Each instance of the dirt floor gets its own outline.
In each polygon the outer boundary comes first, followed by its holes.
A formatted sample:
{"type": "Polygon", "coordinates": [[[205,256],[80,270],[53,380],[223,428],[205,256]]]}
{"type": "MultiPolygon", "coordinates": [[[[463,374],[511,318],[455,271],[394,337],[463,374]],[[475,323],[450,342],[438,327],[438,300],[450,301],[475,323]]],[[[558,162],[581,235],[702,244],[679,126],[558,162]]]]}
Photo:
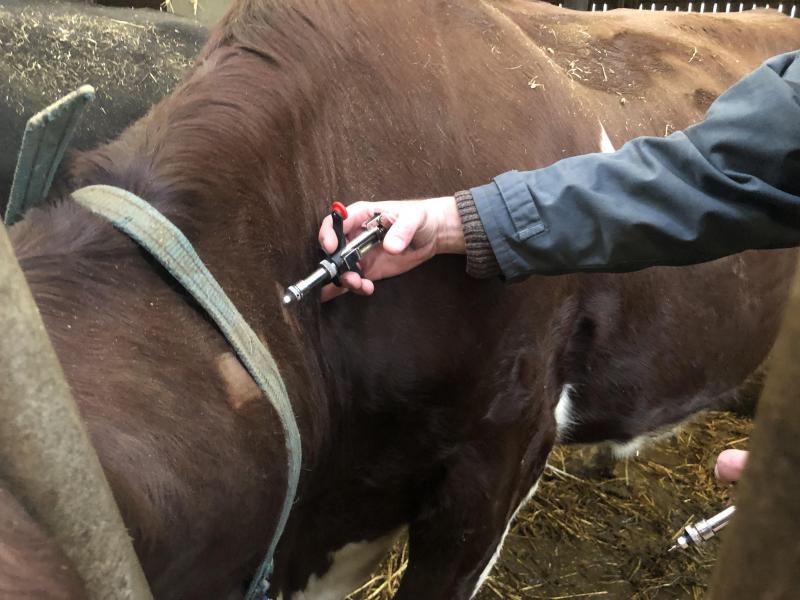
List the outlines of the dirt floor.
{"type": "Polygon", "coordinates": [[[196,19],[200,22],[208,26],[213,25],[226,11],[232,0],[163,0],[162,5],[162,10],[178,15],[196,19]]]}
{"type": "MultiPolygon", "coordinates": [[[[567,599],[639,600],[702,599],[718,548],[718,540],[711,540],[703,551],[666,551],[687,522],[710,516],[725,507],[730,499],[730,490],[714,482],[713,467],[717,452],[728,447],[745,448],[751,425],[750,420],[725,413],[709,413],[668,439],[660,440],[634,457],[612,464],[606,452],[587,447],[566,447],[555,450],[536,497],[521,513],[508,536],[498,565],[476,599],[480,600],[567,599]]],[[[351,600],[389,600],[396,589],[407,556],[401,544],[365,587],[350,596],[351,600]]]]}

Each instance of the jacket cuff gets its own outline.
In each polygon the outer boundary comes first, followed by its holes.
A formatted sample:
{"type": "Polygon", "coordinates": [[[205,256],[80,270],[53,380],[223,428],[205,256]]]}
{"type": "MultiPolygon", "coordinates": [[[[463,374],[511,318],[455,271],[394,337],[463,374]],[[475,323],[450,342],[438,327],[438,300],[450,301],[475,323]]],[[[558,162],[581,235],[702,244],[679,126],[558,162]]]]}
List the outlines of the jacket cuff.
{"type": "Polygon", "coordinates": [[[547,230],[526,180],[531,178],[531,172],[523,174],[516,171],[510,171],[494,178],[493,182],[470,190],[476,208],[503,278],[510,282],[519,281],[534,271],[531,254],[536,245],[536,238],[547,230]]]}
{"type": "Polygon", "coordinates": [[[455,194],[455,199],[463,230],[467,262],[467,274],[473,277],[482,279],[499,276],[501,272],[500,268],[490,244],[470,191],[462,191],[455,194]]]}

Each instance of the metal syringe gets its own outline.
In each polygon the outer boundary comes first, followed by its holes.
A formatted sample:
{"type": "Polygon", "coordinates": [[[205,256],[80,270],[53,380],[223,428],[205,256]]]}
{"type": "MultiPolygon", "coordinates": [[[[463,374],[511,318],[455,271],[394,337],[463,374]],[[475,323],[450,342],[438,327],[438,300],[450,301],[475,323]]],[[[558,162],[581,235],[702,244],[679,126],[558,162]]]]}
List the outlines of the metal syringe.
{"type": "Polygon", "coordinates": [[[718,531],[725,527],[735,513],[735,506],[731,506],[707,519],[702,519],[693,524],[687,525],[684,529],[684,533],[678,537],[675,544],[669,548],[670,552],[677,548],[686,549],[690,546],[700,546],[715,536],[718,531]]]}
{"type": "Polygon", "coordinates": [[[332,213],[334,228],[337,235],[339,246],[335,253],[320,261],[316,270],[309,276],[287,287],[283,297],[283,303],[287,305],[301,300],[313,289],[332,281],[338,284],[338,279],[345,271],[358,270],[358,261],[372,248],[381,243],[387,230],[381,222],[381,214],[376,214],[368,221],[362,225],[364,231],[349,242],[345,239],[342,227],[343,220],[346,216],[346,210],[337,202],[332,213]]]}

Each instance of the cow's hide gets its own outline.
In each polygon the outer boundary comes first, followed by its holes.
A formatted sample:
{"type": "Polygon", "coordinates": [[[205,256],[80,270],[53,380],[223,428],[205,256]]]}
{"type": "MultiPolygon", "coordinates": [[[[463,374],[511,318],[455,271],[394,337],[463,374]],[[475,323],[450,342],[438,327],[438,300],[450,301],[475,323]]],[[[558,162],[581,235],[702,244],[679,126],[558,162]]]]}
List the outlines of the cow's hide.
{"type": "MultiPolygon", "coordinates": [[[[316,231],[331,200],[382,199],[445,195],[488,180],[506,169],[542,167],[568,155],[601,150],[601,124],[615,146],[638,134],[660,135],[698,121],[711,99],[766,58],[797,45],[800,23],[773,15],[685,15],[628,11],[583,15],[528,1],[241,1],[222,19],[183,84],[117,140],[72,160],[70,187],[111,183],[144,197],[181,227],[253,328],[269,344],[284,378],[303,437],[304,463],[296,502],[276,555],[272,593],[288,598],[337,598],[358,582],[399,528],[409,528],[410,561],[397,599],[468,599],[488,574],[512,517],[533,491],[555,440],[621,442],[674,423],[730,397],[765,357],[777,332],[795,252],[748,253],[696,267],[652,269],[632,274],[532,278],[518,285],[467,278],[462,257],[442,256],[404,276],[381,282],[375,296],[283,307],[283,286],[305,274],[318,258],[316,231]]],[[[121,233],[56,194],[51,205],[32,212],[11,230],[12,241],[156,595],[161,598],[213,598],[240,591],[257,566],[274,528],[285,487],[285,448],[276,417],[217,331],[171,279],[121,233]]]]}

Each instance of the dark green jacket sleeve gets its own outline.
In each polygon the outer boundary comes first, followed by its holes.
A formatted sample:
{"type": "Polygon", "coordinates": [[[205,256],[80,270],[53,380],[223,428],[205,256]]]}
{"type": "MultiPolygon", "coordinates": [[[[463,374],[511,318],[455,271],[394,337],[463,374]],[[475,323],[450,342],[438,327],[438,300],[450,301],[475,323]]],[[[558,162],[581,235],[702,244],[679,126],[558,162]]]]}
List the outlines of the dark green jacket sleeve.
{"type": "Polygon", "coordinates": [[[506,279],[515,280],[534,273],[553,274],[582,271],[629,271],[657,265],[679,265],[705,261],[748,249],[786,247],[800,244],[800,51],[774,57],[719,97],[701,123],[665,138],[644,137],[631,140],[615,153],[576,156],[535,171],[504,173],[491,183],[471,190],[474,204],[499,267],[506,279]]]}

